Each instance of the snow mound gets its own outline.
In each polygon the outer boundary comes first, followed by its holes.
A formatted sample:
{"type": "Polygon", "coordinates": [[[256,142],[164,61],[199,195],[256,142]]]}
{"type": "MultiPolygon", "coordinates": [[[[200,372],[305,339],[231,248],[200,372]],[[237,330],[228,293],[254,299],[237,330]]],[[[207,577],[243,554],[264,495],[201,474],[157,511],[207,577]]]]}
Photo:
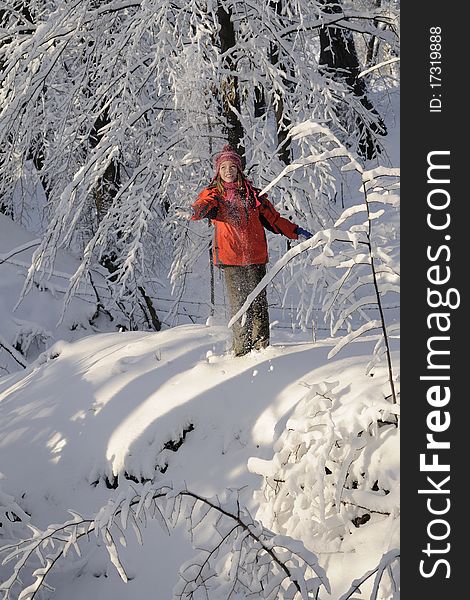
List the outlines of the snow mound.
{"type": "MultiPolygon", "coordinates": [[[[90,517],[130,487],[167,480],[182,481],[192,490],[206,497],[218,496],[227,489],[240,489],[240,500],[254,515],[258,509],[268,518],[265,505],[261,511],[263,487],[276,473],[275,462],[283,443],[296,444],[290,432],[297,430],[300,436],[307,432],[311,391],[327,380],[337,399],[335,409],[341,434],[346,441],[349,431],[356,434],[386,404],[387,384],[385,369],[376,368],[372,376],[364,374],[371,346],[365,342],[351,345],[341,360],[327,362],[329,344],[274,346],[236,359],[227,351],[231,333],[226,327],[187,325],[156,333],[128,332],[94,335],[72,343],[62,342],[55,344],[24,371],[0,378],[0,472],[3,476],[2,495],[38,528],[69,520],[69,509],[90,517]]],[[[191,555],[189,542],[178,529],[169,538],[149,524],[143,549],[130,543],[125,550],[133,597],[145,597],[149,589],[158,589],[160,599],[170,599],[180,565],[191,555]]],[[[56,578],[54,600],[97,597],[101,600],[128,598],[130,591],[95,548],[56,578]]],[[[333,570],[327,574],[333,585],[332,599],[343,593],[352,580],[377,563],[381,556],[367,551],[369,541],[379,530],[381,539],[394,539],[395,511],[390,519],[378,516],[349,533],[348,550],[339,554],[341,565],[328,553],[318,558],[333,570]],[[357,549],[352,552],[357,537],[357,549]]],[[[382,447],[378,438],[374,451],[373,468],[367,482],[376,477],[389,486],[397,479],[395,445],[382,447]],[[386,456],[389,449],[394,459],[386,456]]],[[[354,502],[366,502],[375,495],[359,489],[350,492],[354,502]]],[[[366,458],[351,473],[367,468],[366,458]]],[[[293,490],[298,478],[292,478],[289,484],[293,490]]],[[[394,492],[388,500],[393,507],[394,492]]]]}

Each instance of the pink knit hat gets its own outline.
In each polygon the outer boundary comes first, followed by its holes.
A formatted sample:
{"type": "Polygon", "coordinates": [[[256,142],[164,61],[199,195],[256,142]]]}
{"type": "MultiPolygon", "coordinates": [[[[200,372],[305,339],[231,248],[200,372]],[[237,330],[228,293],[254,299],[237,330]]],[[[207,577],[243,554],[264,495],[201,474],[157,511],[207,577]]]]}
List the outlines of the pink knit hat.
{"type": "Polygon", "coordinates": [[[218,174],[221,163],[225,161],[229,160],[236,164],[239,170],[242,171],[242,161],[240,156],[235,149],[228,144],[226,144],[221,151],[216,155],[215,160],[215,167],[216,175],[218,174]]]}

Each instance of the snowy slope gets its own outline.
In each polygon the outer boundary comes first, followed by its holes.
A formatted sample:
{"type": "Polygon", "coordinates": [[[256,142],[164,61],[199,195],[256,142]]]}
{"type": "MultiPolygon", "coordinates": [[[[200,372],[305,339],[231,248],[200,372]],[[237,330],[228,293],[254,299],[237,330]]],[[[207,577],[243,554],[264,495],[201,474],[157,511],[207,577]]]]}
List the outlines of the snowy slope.
{"type": "MultiPolygon", "coordinates": [[[[338,360],[327,362],[328,344],[277,345],[238,359],[224,353],[231,333],[225,326],[182,326],[158,333],[129,332],[95,335],[73,343],[59,342],[25,371],[0,378],[0,459],[1,487],[31,518],[31,523],[40,529],[69,519],[68,508],[90,518],[109,500],[128,488],[149,480],[185,481],[188,488],[206,497],[221,493],[227,488],[243,488],[241,499],[255,516],[264,479],[257,472],[257,467],[270,464],[277,439],[285,432],[287,420],[300,410],[314,383],[332,382],[338,401],[332,414],[343,436],[386,405],[387,388],[385,368],[374,368],[373,377],[364,375],[371,343],[359,343],[349,346],[338,360]]],[[[60,561],[58,572],[49,582],[56,586],[54,600],[97,598],[102,600],[155,597],[161,600],[170,600],[180,564],[193,555],[189,541],[181,526],[168,537],[151,522],[145,532],[143,549],[133,540],[120,550],[132,580],[124,585],[101,548],[92,543],[83,546],[81,559],[70,556],[60,561]]],[[[333,586],[332,596],[324,592],[322,598],[337,598],[347,590],[352,580],[377,565],[383,553],[397,546],[396,509],[387,517],[378,515],[349,534],[346,546],[317,555],[333,586]]],[[[380,453],[381,466],[376,465],[373,452],[368,457],[369,467],[384,472],[395,487],[390,498],[398,493],[398,438],[395,430],[388,453],[380,453]]],[[[10,572],[5,565],[0,581],[10,572]]]]}

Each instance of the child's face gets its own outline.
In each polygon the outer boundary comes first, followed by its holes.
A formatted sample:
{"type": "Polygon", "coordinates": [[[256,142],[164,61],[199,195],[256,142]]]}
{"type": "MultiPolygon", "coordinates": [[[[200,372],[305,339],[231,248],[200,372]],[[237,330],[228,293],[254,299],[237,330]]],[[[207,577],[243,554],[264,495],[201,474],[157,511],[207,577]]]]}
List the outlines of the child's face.
{"type": "Polygon", "coordinates": [[[238,172],[237,164],[229,160],[222,162],[219,169],[219,173],[223,181],[228,183],[232,183],[237,180],[238,172]]]}

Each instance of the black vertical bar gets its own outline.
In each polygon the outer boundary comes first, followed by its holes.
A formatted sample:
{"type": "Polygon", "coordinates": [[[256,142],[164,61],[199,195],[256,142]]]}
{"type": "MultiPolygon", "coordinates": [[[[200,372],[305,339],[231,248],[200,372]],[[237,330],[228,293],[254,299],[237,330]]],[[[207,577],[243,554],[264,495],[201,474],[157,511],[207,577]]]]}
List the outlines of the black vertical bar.
{"type": "Polygon", "coordinates": [[[466,228],[468,196],[463,184],[468,130],[468,109],[464,89],[468,70],[466,18],[441,1],[429,0],[423,4],[412,2],[402,4],[401,104],[402,240],[402,340],[401,344],[402,412],[401,504],[402,508],[402,599],[438,600],[458,598],[468,595],[464,569],[468,526],[463,508],[466,497],[467,465],[466,416],[469,411],[468,391],[463,380],[467,352],[465,342],[467,325],[464,321],[465,296],[463,292],[463,283],[468,273],[466,228]]]}

